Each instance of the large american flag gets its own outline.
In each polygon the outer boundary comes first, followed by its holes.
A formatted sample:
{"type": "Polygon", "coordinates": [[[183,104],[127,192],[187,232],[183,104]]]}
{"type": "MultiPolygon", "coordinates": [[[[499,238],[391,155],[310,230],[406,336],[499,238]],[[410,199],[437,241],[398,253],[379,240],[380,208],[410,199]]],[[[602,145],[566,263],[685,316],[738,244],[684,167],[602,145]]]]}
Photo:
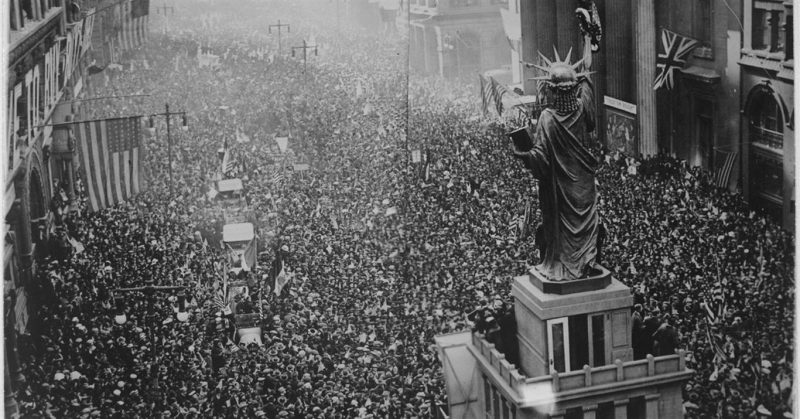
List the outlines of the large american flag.
{"type": "Polygon", "coordinates": [[[149,0],[124,0],[120,6],[120,15],[121,27],[118,36],[117,42],[120,47],[125,50],[138,48],[147,41],[149,12],[149,0]]]}
{"type": "Polygon", "coordinates": [[[657,69],[657,74],[654,83],[654,91],[664,86],[672,90],[673,82],[673,74],[675,68],[683,68],[686,62],[685,58],[698,44],[697,40],[680,35],[662,28],[661,41],[662,51],[659,52],[656,59],[657,69]]]}
{"type": "Polygon", "coordinates": [[[141,145],[141,116],[76,123],[74,131],[78,144],[83,173],[83,181],[86,186],[91,210],[97,211],[126,200],[143,189],[143,175],[141,165],[143,151],[141,145]]]}

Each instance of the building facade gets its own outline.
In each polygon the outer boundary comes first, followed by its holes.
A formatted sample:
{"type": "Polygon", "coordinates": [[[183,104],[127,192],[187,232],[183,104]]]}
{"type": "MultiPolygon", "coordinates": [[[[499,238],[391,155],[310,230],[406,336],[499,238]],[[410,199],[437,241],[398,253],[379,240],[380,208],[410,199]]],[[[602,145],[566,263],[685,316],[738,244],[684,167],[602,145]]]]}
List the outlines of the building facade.
{"type": "MultiPolygon", "coordinates": [[[[610,149],[622,151],[631,156],[646,157],[664,153],[685,161],[688,167],[701,167],[713,174],[722,169],[729,157],[733,163],[727,183],[721,186],[742,194],[757,208],[764,209],[789,230],[793,229],[794,208],[793,111],[792,2],[776,0],[662,0],[595,0],[604,30],[599,51],[593,55],[592,69],[598,108],[598,139],[610,149]],[[664,29],[699,42],[687,58],[685,65],[674,72],[674,82],[671,88],[652,89],[657,72],[656,57],[663,50],[664,29]]],[[[519,62],[539,63],[538,52],[552,58],[554,46],[564,56],[570,48],[579,53],[583,48],[574,13],[578,0],[510,0],[504,21],[508,33],[519,33],[519,51],[511,51],[515,83],[521,83],[526,94],[536,94],[536,84],[531,78],[539,75],[538,70],[526,67],[519,62]]]]}
{"type": "Polygon", "coordinates": [[[48,243],[57,223],[57,216],[67,209],[59,207],[74,196],[73,147],[66,127],[55,125],[75,116],[72,102],[86,91],[84,76],[92,37],[93,21],[90,11],[82,11],[79,4],[62,0],[41,0],[31,1],[11,0],[8,57],[6,145],[4,210],[5,222],[3,259],[4,267],[5,338],[4,347],[6,414],[12,418],[16,411],[13,395],[14,385],[19,369],[16,353],[16,336],[28,332],[29,295],[35,288],[37,266],[47,254],[48,243]]]}
{"type": "Polygon", "coordinates": [[[433,74],[445,77],[465,77],[474,76],[485,71],[504,67],[509,65],[509,44],[501,23],[500,8],[507,4],[507,0],[409,0],[408,13],[400,18],[407,27],[410,46],[410,60],[413,68],[425,74],[433,74]]]}
{"type": "Polygon", "coordinates": [[[767,1],[745,0],[743,6],[743,19],[744,31],[740,48],[737,55],[741,80],[741,156],[743,192],[753,206],[764,209],[776,219],[781,220],[786,229],[792,229],[795,216],[794,105],[793,36],[793,1],[767,1]]]}

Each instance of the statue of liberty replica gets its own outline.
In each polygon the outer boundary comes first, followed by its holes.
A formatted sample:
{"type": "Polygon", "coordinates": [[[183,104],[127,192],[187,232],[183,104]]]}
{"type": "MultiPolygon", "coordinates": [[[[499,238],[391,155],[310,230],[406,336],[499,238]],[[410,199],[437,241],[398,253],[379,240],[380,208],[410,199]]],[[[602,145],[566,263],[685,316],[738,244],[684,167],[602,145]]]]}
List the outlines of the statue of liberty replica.
{"type": "Polygon", "coordinates": [[[592,37],[585,33],[584,56],[574,64],[570,62],[572,49],[562,61],[557,51],[552,61],[540,53],[543,65],[531,65],[545,72],[544,76],[536,78],[548,98],[548,107],[542,111],[533,131],[534,137],[528,147],[522,147],[516,140],[513,149],[514,153],[539,182],[539,200],[543,220],[537,231],[536,240],[542,257],[540,263],[533,268],[548,281],[568,281],[592,277],[599,269],[596,260],[599,250],[598,238],[603,235],[598,210],[598,196],[595,173],[599,162],[590,150],[590,133],[595,129],[596,116],[593,86],[588,77],[591,64],[592,37]]]}

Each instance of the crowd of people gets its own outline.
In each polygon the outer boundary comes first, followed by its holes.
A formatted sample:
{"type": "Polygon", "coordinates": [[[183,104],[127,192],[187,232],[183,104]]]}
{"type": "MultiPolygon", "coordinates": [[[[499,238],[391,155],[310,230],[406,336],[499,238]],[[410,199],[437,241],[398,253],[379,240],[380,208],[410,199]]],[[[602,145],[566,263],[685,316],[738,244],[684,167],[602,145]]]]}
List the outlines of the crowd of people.
{"type": "MultiPolygon", "coordinates": [[[[436,417],[447,408],[443,377],[432,337],[473,327],[470,313],[489,304],[511,307],[510,281],[538,259],[533,237],[519,233],[519,221],[530,201],[535,209],[537,187],[512,154],[505,134],[511,127],[480,115],[477,88],[408,72],[404,40],[393,32],[378,37],[349,24],[329,29],[305,9],[321,6],[303,2],[241,2],[248,14],[221,2],[179,0],[168,22],[152,18],[150,42],[140,50],[129,53],[123,70],[107,69],[89,81],[93,97],[147,93],[140,98],[88,102],[86,119],[158,112],[163,104],[188,113],[189,132],[172,131],[173,164],[170,168],[164,118],[155,119],[157,135],[144,138],[147,190],[128,202],[92,214],[80,193],[73,211],[63,217],[63,232],[83,246],[67,255],[54,254],[40,272],[36,285],[37,309],[18,345],[23,377],[16,391],[23,415],[34,417],[269,417],[318,418],[355,417],[436,417]],[[219,150],[226,138],[246,190],[248,205],[258,219],[260,262],[251,274],[262,290],[252,311],[263,313],[263,345],[236,345],[229,337],[218,295],[225,281],[227,255],[219,245],[220,213],[208,193],[219,175],[219,150]],[[272,292],[269,269],[279,247],[293,279],[279,296],[272,292]],[[291,21],[281,55],[264,30],[264,16],[291,21]],[[286,46],[311,38],[320,46],[319,56],[291,58],[286,46]],[[151,285],[184,287],[182,291],[155,292],[118,290],[151,285]],[[198,55],[218,55],[218,64],[200,67],[198,55]],[[289,137],[288,151],[281,152],[274,137],[289,137]],[[174,313],[185,310],[191,315],[183,322],[174,313]],[[310,170],[289,170],[302,161],[310,170]],[[186,294],[186,308],[174,297],[186,294]]],[[[634,291],[642,318],[662,324],[666,315],[679,336],[678,346],[692,354],[686,364],[697,371],[684,390],[686,417],[746,417],[760,408],[779,414],[791,410],[793,297],[791,239],[776,223],[748,209],[739,196],[715,190],[704,173],[664,156],[642,162],[636,175],[630,173],[625,159],[598,150],[601,212],[608,230],[603,264],[634,291]]],[[[534,210],[529,225],[541,218],[534,210]]]]}

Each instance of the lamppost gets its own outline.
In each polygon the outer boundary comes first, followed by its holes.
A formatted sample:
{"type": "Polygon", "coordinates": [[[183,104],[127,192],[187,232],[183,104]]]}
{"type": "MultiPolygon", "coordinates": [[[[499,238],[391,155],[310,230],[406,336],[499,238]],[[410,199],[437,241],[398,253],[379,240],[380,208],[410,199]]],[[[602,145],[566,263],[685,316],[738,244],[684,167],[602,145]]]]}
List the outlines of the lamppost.
{"type": "MultiPolygon", "coordinates": [[[[155,325],[154,318],[156,317],[155,308],[155,294],[158,292],[164,292],[181,291],[187,288],[183,286],[160,286],[148,285],[148,286],[124,288],[115,288],[114,292],[124,293],[131,292],[142,292],[147,298],[147,314],[144,316],[148,319],[150,344],[155,346],[158,341],[155,336],[155,325]]],[[[158,391],[158,378],[157,369],[159,360],[154,346],[151,352],[151,365],[149,373],[152,381],[154,393],[158,391]]],[[[125,305],[123,299],[115,299],[116,305],[114,320],[115,323],[121,326],[127,323],[127,316],[125,313],[125,305]]],[[[176,316],[178,321],[185,322],[190,318],[185,306],[187,299],[185,294],[179,297],[179,308],[176,316]]]]}
{"type": "Polygon", "coordinates": [[[304,67],[303,71],[307,79],[307,52],[310,48],[314,50],[314,55],[318,57],[318,50],[317,45],[311,45],[307,44],[306,40],[303,40],[303,46],[292,46],[292,57],[295,57],[295,53],[297,49],[302,49],[303,53],[303,57],[304,67]]]}
{"type": "Polygon", "coordinates": [[[268,25],[268,33],[271,34],[272,27],[277,29],[278,37],[278,54],[280,57],[281,51],[281,33],[283,28],[285,27],[288,34],[289,31],[290,33],[290,25],[288,24],[282,24],[280,20],[279,19],[277,24],[272,24],[268,25]]]}
{"type": "Polygon", "coordinates": [[[172,148],[170,124],[171,116],[179,115],[182,116],[182,122],[181,131],[188,131],[188,127],[186,113],[185,111],[175,112],[170,112],[168,102],[165,106],[165,113],[158,113],[149,115],[149,124],[148,128],[151,135],[155,134],[154,116],[165,116],[167,125],[168,158],[169,166],[169,187],[170,197],[173,193],[172,158],[172,148]]]}

